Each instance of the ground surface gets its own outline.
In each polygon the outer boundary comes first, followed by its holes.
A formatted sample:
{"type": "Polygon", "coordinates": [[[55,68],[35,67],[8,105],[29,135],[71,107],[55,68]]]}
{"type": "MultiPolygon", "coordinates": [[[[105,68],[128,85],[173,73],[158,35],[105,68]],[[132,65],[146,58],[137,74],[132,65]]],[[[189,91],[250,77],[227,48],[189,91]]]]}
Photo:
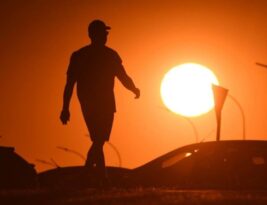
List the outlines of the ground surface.
{"type": "Polygon", "coordinates": [[[159,205],[164,204],[171,205],[175,204],[184,205],[248,205],[267,205],[267,191],[238,191],[234,190],[230,191],[218,190],[181,190],[166,188],[145,188],[125,189],[111,188],[109,189],[93,189],[73,190],[69,189],[63,190],[26,190],[0,191],[0,205],[17,205],[15,204],[36,205],[87,205],[91,204],[96,205],[128,205],[126,204],[135,205],[159,205]]]}

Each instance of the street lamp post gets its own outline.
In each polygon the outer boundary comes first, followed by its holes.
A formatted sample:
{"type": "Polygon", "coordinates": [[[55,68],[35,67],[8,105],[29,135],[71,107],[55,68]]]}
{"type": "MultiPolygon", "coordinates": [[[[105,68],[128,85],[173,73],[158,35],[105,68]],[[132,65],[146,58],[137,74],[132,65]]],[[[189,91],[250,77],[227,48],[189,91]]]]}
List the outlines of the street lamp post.
{"type": "MultiPolygon", "coordinates": [[[[191,119],[187,117],[185,117],[181,115],[178,115],[187,121],[190,125],[192,127],[196,142],[197,144],[199,141],[199,134],[197,129],[195,125],[191,119]]],[[[172,113],[168,108],[162,107],[160,107],[167,111],[171,113],[172,113]]]]}
{"type": "Polygon", "coordinates": [[[243,133],[242,134],[243,140],[247,139],[246,138],[246,123],[245,114],[243,109],[241,105],[236,98],[229,94],[230,95],[228,95],[231,100],[236,104],[240,111],[241,112],[242,120],[243,133]]]}
{"type": "Polygon", "coordinates": [[[221,112],[226,98],[228,93],[228,90],[222,87],[216,85],[212,85],[213,93],[214,95],[215,111],[217,123],[217,130],[216,137],[216,141],[220,141],[221,123],[221,112]]]}

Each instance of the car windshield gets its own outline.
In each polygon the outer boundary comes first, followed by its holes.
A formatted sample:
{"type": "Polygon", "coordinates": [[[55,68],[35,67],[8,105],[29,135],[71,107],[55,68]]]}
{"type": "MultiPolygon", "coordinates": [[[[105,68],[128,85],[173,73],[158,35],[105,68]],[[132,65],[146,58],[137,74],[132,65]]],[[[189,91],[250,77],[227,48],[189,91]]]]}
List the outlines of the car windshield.
{"type": "Polygon", "coordinates": [[[184,152],[180,152],[174,155],[169,157],[162,162],[161,167],[161,168],[165,168],[173,166],[173,165],[182,160],[186,158],[191,157],[194,153],[198,152],[198,149],[194,149],[196,150],[184,152]]]}
{"type": "Polygon", "coordinates": [[[245,166],[257,167],[266,166],[267,160],[267,155],[266,150],[258,147],[248,146],[240,146],[229,144],[222,146],[223,144],[219,146],[210,146],[210,143],[205,146],[197,146],[193,148],[189,149],[178,150],[173,153],[168,155],[161,160],[159,164],[160,168],[165,169],[174,166],[178,163],[182,162],[186,159],[195,159],[191,163],[200,168],[203,167],[211,167],[216,168],[222,167],[229,166],[235,169],[245,166]]]}

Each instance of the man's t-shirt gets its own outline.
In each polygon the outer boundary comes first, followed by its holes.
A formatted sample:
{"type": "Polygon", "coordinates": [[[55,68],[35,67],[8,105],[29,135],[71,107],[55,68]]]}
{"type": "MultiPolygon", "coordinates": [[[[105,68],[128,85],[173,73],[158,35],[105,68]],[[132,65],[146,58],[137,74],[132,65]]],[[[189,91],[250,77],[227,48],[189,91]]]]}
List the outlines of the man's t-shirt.
{"type": "Polygon", "coordinates": [[[122,61],[117,52],[107,47],[97,47],[90,45],[84,47],[77,51],[72,54],[70,62],[67,73],[68,77],[74,79],[77,83],[77,94],[82,107],[86,107],[86,109],[90,111],[111,112],[116,112],[115,98],[113,88],[114,90],[114,79],[116,75],[123,84],[129,84],[131,80],[127,75],[122,65],[122,61]]]}

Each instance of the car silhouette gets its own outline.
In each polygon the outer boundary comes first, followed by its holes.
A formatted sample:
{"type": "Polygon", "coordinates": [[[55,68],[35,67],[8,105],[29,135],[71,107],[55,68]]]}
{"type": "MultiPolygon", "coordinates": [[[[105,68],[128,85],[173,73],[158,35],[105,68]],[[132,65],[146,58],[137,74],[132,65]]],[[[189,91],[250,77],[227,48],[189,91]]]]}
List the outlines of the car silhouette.
{"type": "MultiPolygon", "coordinates": [[[[147,163],[135,169],[129,169],[117,167],[107,167],[108,175],[113,186],[130,187],[148,186],[165,187],[174,187],[186,189],[267,189],[267,141],[253,140],[228,140],[226,141],[217,141],[196,143],[178,148],[147,163]]],[[[38,175],[40,185],[45,187],[54,186],[52,187],[63,186],[90,186],[94,187],[97,183],[95,171],[87,172],[84,167],[67,167],[65,168],[57,168],[43,172],[38,175]]]]}
{"type": "Polygon", "coordinates": [[[35,188],[38,184],[37,172],[36,171],[33,164],[28,163],[28,162],[17,153],[15,152],[15,148],[13,147],[8,147],[0,146],[0,167],[1,165],[0,172],[0,190],[3,189],[16,189],[35,188]]]}

